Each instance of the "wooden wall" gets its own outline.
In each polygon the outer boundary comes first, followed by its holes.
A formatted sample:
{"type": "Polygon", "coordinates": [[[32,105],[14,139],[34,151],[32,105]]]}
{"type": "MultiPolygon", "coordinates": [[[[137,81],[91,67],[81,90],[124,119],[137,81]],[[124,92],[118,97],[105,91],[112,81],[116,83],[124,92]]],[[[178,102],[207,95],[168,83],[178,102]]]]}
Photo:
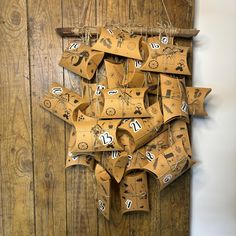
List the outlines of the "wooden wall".
{"type": "MultiPolygon", "coordinates": [[[[101,26],[107,23],[141,23],[142,25],[153,26],[157,23],[167,19],[161,0],[0,0],[0,7],[0,109],[1,113],[0,124],[0,148],[0,235],[7,236],[26,235],[87,235],[112,235],[116,236],[123,235],[184,236],[189,234],[190,182],[190,176],[189,172],[180,178],[160,194],[154,179],[149,179],[151,206],[151,213],[136,213],[125,215],[121,217],[115,214],[118,210],[116,204],[113,208],[111,221],[107,222],[97,211],[94,199],[94,190],[93,177],[91,172],[81,167],[72,168],[65,170],[65,157],[68,138],[68,127],[59,119],[39,107],[39,100],[47,89],[52,81],[56,81],[69,87],[69,79],[72,75],[57,65],[66,42],[55,33],[55,28],[64,26],[95,25],[101,26]]],[[[174,26],[184,28],[192,28],[194,12],[194,0],[165,0],[167,10],[174,26]]],[[[191,40],[180,40],[182,44],[191,46],[191,40]]],[[[114,202],[118,196],[114,195],[114,202]]]]}

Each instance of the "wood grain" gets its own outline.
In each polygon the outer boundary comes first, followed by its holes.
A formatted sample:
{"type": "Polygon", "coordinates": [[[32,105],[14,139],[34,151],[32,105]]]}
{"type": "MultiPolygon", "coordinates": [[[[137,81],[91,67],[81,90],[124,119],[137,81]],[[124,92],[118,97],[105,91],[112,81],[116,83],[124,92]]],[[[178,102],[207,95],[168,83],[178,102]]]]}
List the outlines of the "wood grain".
{"type": "Polygon", "coordinates": [[[28,7],[29,38],[30,48],[30,63],[31,79],[32,101],[33,113],[32,111],[33,134],[34,160],[35,194],[35,211],[36,235],[66,235],[66,204],[65,181],[65,172],[64,168],[65,160],[65,136],[64,123],[60,120],[39,107],[39,101],[48,88],[52,81],[63,83],[63,78],[62,69],[57,65],[62,51],[62,41],[54,32],[55,27],[62,24],[62,20],[61,1],[57,0],[28,0],[28,7]]]}
{"type": "Polygon", "coordinates": [[[17,1],[13,0],[1,0],[0,21],[0,56],[1,60],[0,67],[0,76],[1,80],[0,87],[0,107],[1,111],[0,126],[0,145],[1,183],[1,213],[2,223],[0,231],[2,235],[30,235],[34,234],[34,217],[33,186],[32,152],[31,131],[30,102],[30,92],[28,56],[27,31],[27,15],[26,4],[24,0],[17,1]]]}
{"type": "MultiPolygon", "coordinates": [[[[67,235],[85,235],[92,236],[97,234],[97,210],[95,200],[95,189],[93,173],[86,168],[78,166],[67,168],[66,173],[67,182],[66,180],[67,190],[67,235]]],[[[63,1],[63,25],[80,25],[83,23],[89,23],[95,26],[95,1],[77,1],[72,0],[68,1],[63,1]]],[[[64,72],[65,84],[67,87],[71,87],[70,80],[78,80],[78,76],[65,70],[64,72]]],[[[66,142],[68,142],[68,134],[71,127],[68,126],[67,129],[66,142]]],[[[64,47],[65,47],[70,39],[64,41],[64,47]]]]}

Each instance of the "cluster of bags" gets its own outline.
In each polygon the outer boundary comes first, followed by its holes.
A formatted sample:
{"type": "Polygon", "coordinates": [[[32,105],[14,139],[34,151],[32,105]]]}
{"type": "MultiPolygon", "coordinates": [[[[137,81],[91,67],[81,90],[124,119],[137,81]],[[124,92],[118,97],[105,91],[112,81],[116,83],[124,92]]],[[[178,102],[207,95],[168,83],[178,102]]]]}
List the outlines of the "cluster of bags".
{"type": "Polygon", "coordinates": [[[95,171],[95,175],[97,187],[97,199],[98,209],[109,220],[111,201],[111,184],[112,176],[120,185],[120,201],[122,213],[133,211],[149,211],[147,177],[147,173],[151,173],[156,177],[161,190],[190,168],[194,162],[191,158],[192,154],[188,131],[189,116],[203,116],[207,115],[204,109],[204,100],[212,89],[206,88],[186,87],[184,75],[190,75],[187,59],[189,48],[175,45],[172,37],[151,37],[144,40],[142,36],[130,34],[120,29],[102,28],[99,37],[92,46],[76,41],[71,42],[63,54],[60,62],[61,66],[79,75],[80,85],[80,93],[72,91],[54,82],[49,91],[40,102],[43,107],[68,123],[72,125],[68,149],[68,154],[66,162],[66,167],[74,165],[83,165],[95,171]]]}

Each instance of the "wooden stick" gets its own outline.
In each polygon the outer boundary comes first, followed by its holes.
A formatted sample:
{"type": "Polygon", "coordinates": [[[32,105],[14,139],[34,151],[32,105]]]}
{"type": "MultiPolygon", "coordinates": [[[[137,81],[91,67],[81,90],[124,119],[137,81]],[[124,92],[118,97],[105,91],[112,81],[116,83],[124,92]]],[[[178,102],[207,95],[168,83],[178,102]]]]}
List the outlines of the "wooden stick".
{"type": "MultiPolygon", "coordinates": [[[[191,38],[197,35],[200,31],[201,30],[193,29],[172,28],[168,29],[159,28],[141,27],[129,27],[129,29],[132,33],[137,34],[160,35],[158,34],[162,33],[164,36],[165,34],[177,37],[187,38],[191,38]]],[[[58,34],[62,37],[74,37],[83,36],[87,31],[91,36],[96,36],[100,34],[100,27],[95,27],[86,26],[79,28],[73,27],[57,28],[55,29],[58,34]]]]}

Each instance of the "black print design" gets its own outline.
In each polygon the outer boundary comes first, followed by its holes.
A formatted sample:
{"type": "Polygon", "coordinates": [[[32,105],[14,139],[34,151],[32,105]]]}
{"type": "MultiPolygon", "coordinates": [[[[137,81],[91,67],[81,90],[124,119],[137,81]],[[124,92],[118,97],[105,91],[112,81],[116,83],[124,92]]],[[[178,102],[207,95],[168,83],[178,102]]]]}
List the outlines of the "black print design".
{"type": "Polygon", "coordinates": [[[159,65],[159,64],[156,60],[152,60],[148,63],[150,64],[148,64],[151,69],[156,69],[159,65]]]}
{"type": "Polygon", "coordinates": [[[200,97],[202,94],[200,90],[199,89],[195,89],[194,93],[194,97],[195,99],[200,97]]]}
{"type": "Polygon", "coordinates": [[[78,145],[78,149],[83,150],[89,149],[88,148],[88,144],[85,142],[80,142],[78,145]]]}
{"type": "Polygon", "coordinates": [[[71,58],[71,64],[74,66],[79,66],[84,58],[86,63],[87,59],[88,61],[89,56],[89,52],[85,50],[83,51],[79,54],[79,57],[75,56],[77,57],[73,56],[71,58]]]}
{"type": "Polygon", "coordinates": [[[122,45],[125,39],[125,35],[124,32],[120,32],[117,36],[116,39],[118,40],[117,43],[117,47],[121,48],[122,45]]]}
{"type": "Polygon", "coordinates": [[[106,109],[106,114],[109,116],[114,116],[116,114],[116,110],[114,108],[110,107],[106,109]]]}
{"type": "Polygon", "coordinates": [[[141,116],[142,112],[142,108],[140,104],[137,104],[135,108],[134,114],[140,114],[141,116]]]}
{"type": "Polygon", "coordinates": [[[68,120],[70,116],[70,113],[67,109],[63,115],[63,117],[67,119],[68,120]]]}
{"type": "Polygon", "coordinates": [[[50,100],[44,100],[44,106],[48,108],[51,108],[51,104],[50,100]]]}
{"type": "Polygon", "coordinates": [[[105,89],[105,86],[101,85],[97,85],[96,89],[95,94],[96,95],[100,96],[101,94],[101,90],[105,89]]]}
{"type": "Polygon", "coordinates": [[[110,38],[101,38],[100,43],[104,44],[102,45],[110,49],[112,46],[112,42],[110,38]]]}
{"type": "Polygon", "coordinates": [[[168,113],[173,114],[173,113],[167,105],[163,104],[163,106],[168,113]]]}
{"type": "Polygon", "coordinates": [[[172,56],[177,53],[183,53],[183,49],[175,47],[167,47],[163,49],[163,54],[168,56],[172,56]]]}
{"type": "Polygon", "coordinates": [[[177,63],[176,71],[181,71],[182,72],[185,66],[185,64],[183,59],[182,58],[178,64],[177,63]]]}

